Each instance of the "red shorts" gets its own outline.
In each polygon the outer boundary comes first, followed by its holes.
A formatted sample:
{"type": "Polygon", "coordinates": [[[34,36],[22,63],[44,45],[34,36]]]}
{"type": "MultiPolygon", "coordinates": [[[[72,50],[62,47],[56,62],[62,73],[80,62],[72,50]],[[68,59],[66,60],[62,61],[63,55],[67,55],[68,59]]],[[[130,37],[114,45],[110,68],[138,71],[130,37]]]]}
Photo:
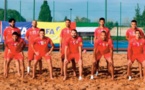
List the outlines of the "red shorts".
{"type": "Polygon", "coordinates": [[[109,53],[104,54],[104,55],[100,53],[95,54],[98,55],[96,57],[98,58],[96,59],[97,61],[100,60],[103,55],[106,60],[111,59],[111,54],[109,53]]]}
{"type": "Polygon", "coordinates": [[[140,54],[136,55],[132,55],[131,59],[132,63],[136,60],[140,62],[141,64],[145,59],[145,58],[144,54],[140,54]]]}
{"type": "Polygon", "coordinates": [[[43,54],[39,54],[41,55],[35,55],[35,60],[41,60],[43,58],[46,60],[50,60],[51,58],[51,56],[49,55],[43,54]]]}
{"type": "Polygon", "coordinates": [[[19,52],[21,53],[7,53],[7,59],[12,59],[10,60],[14,59],[19,60],[24,60],[24,56],[23,53],[19,52]]]}
{"type": "Polygon", "coordinates": [[[69,54],[68,57],[68,61],[75,60],[77,62],[81,59],[79,55],[79,53],[75,53],[77,54],[69,54]]]}
{"type": "Polygon", "coordinates": [[[28,60],[34,60],[34,56],[35,54],[33,50],[32,49],[31,44],[29,44],[28,51],[28,60]]]}
{"type": "Polygon", "coordinates": [[[4,53],[4,59],[7,59],[8,48],[5,48],[4,53]]]}

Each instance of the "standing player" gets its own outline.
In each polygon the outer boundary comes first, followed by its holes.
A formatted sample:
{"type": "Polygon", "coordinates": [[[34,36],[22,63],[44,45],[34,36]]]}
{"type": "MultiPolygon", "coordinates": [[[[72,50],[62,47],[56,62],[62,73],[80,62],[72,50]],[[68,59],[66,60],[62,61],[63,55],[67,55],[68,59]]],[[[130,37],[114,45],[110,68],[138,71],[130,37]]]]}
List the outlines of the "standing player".
{"type": "MultiPolygon", "coordinates": [[[[64,62],[64,58],[65,54],[64,52],[66,40],[70,37],[71,37],[71,29],[72,31],[71,26],[71,20],[67,19],[65,22],[66,24],[66,28],[65,28],[61,31],[60,38],[60,46],[61,60],[61,75],[63,75],[64,62]]],[[[74,75],[75,77],[76,75],[76,69],[75,62],[76,61],[72,60],[72,64],[74,75]]]]}
{"type": "MultiPolygon", "coordinates": [[[[27,30],[26,34],[25,39],[28,40],[29,44],[28,49],[28,61],[27,72],[29,75],[30,71],[31,61],[34,60],[34,55],[35,55],[34,51],[33,51],[31,46],[33,41],[33,40],[39,36],[39,30],[40,30],[37,26],[37,22],[38,21],[34,20],[32,22],[32,27],[27,30]]],[[[39,64],[40,73],[42,73],[42,62],[40,59],[39,64]]]]}
{"type": "Polygon", "coordinates": [[[10,63],[12,59],[16,59],[16,63],[18,67],[17,68],[18,73],[19,77],[22,73],[22,79],[24,76],[24,59],[23,52],[22,52],[25,46],[25,44],[24,40],[20,38],[18,33],[17,32],[13,32],[12,37],[12,39],[7,40],[5,44],[5,46],[6,46],[8,50],[7,54],[6,71],[5,69],[6,74],[5,72],[5,77],[8,77],[9,67],[10,63]],[[20,67],[21,65],[21,74],[20,73],[20,67]],[[20,61],[20,65],[19,64],[20,61]]]}
{"type": "MultiPolygon", "coordinates": [[[[131,28],[128,29],[126,33],[126,38],[128,41],[129,42],[133,39],[135,38],[135,31],[138,30],[139,30],[141,38],[144,38],[144,34],[142,30],[138,28],[137,27],[137,21],[136,20],[132,20],[131,23],[131,28]]],[[[141,67],[142,67],[139,63],[140,76],[141,79],[142,77],[142,71],[141,67]]],[[[128,58],[128,52],[127,54],[127,60],[128,58]]]]}
{"type": "MultiPolygon", "coordinates": [[[[21,33],[20,28],[19,30],[16,26],[15,28],[15,21],[16,23],[15,19],[11,18],[10,20],[9,18],[9,24],[10,26],[5,29],[3,33],[3,35],[4,43],[11,39],[12,39],[12,33],[15,32],[17,32],[21,37],[21,33]]],[[[6,71],[5,73],[6,63],[7,55],[8,51],[7,47],[5,47],[4,54],[4,77],[6,73],[6,71]]]]}
{"type": "MultiPolygon", "coordinates": [[[[103,31],[107,32],[106,33],[107,38],[106,36],[106,38],[109,39],[111,38],[110,35],[110,30],[106,27],[105,26],[105,19],[104,18],[100,18],[99,20],[99,24],[100,26],[95,30],[94,35],[94,44],[96,40],[100,38],[102,30],[103,31]]],[[[95,68],[96,70],[96,75],[97,77],[98,73],[99,64],[98,62],[95,68]]],[[[107,66],[108,68],[108,64],[107,62],[107,66]]]]}
{"type": "MultiPolygon", "coordinates": [[[[145,45],[145,41],[142,37],[141,39],[141,32],[138,30],[136,30],[135,33],[135,38],[130,41],[129,40],[128,54],[128,59],[129,61],[128,62],[127,75],[129,78],[130,81],[131,79],[131,67],[134,61],[137,60],[141,65],[142,63],[142,65],[144,69],[143,68],[144,82],[145,80],[145,59],[144,55],[145,45]]],[[[142,70],[142,67],[141,68],[142,70]]]]}
{"type": "Polygon", "coordinates": [[[39,60],[42,60],[40,59],[45,58],[47,62],[49,65],[50,78],[53,79],[52,70],[52,65],[51,56],[50,55],[54,48],[54,45],[51,39],[50,38],[45,36],[45,30],[44,29],[40,29],[39,33],[39,37],[38,37],[34,40],[32,45],[32,49],[34,52],[36,56],[35,56],[33,68],[33,77],[32,78],[34,79],[36,75],[35,76],[36,66],[39,60]],[[48,45],[51,45],[51,48],[48,47],[48,45]]]}
{"type": "Polygon", "coordinates": [[[107,60],[108,64],[108,70],[111,75],[113,81],[114,77],[114,72],[113,57],[113,44],[111,39],[107,39],[107,34],[104,30],[103,32],[102,30],[100,39],[98,39],[95,41],[94,48],[94,56],[93,54],[94,58],[92,65],[91,76],[90,80],[91,79],[94,79],[94,76],[93,76],[95,69],[94,69],[97,63],[98,65],[99,61],[103,55],[106,60],[107,60]]]}
{"type": "Polygon", "coordinates": [[[65,51],[65,55],[64,66],[64,79],[62,80],[66,80],[67,76],[67,67],[68,63],[72,60],[74,60],[78,63],[79,67],[79,80],[82,80],[82,70],[83,66],[82,57],[82,38],[77,35],[77,31],[76,30],[72,30],[71,33],[71,37],[67,39],[69,40],[66,41],[65,51]]]}

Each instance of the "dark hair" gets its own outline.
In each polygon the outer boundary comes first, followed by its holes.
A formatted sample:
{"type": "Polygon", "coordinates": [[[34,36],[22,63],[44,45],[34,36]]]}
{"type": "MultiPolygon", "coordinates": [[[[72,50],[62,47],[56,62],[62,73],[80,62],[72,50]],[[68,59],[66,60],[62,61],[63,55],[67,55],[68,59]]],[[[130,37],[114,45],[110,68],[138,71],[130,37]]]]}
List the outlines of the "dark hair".
{"type": "Polygon", "coordinates": [[[76,31],[74,32],[78,33],[76,29],[72,29],[71,31],[76,31]]]}
{"type": "Polygon", "coordinates": [[[13,21],[15,22],[17,21],[13,18],[11,18],[10,20],[9,18],[9,23],[13,21]]]}
{"type": "Polygon", "coordinates": [[[101,31],[101,33],[104,33],[106,35],[107,34],[106,31],[101,31]]]}
{"type": "Polygon", "coordinates": [[[15,35],[19,37],[20,36],[17,32],[13,32],[12,35],[15,35]]]}
{"type": "Polygon", "coordinates": [[[137,21],[136,20],[132,20],[131,22],[135,22],[137,25],[137,21]]]}
{"type": "Polygon", "coordinates": [[[45,32],[45,29],[40,29],[39,33],[40,32],[42,32],[40,31],[45,32]]]}
{"type": "Polygon", "coordinates": [[[102,19],[105,23],[105,18],[101,17],[99,20],[100,22],[102,19]]]}
{"type": "Polygon", "coordinates": [[[71,22],[71,20],[69,19],[64,20],[67,21],[71,22]]]}

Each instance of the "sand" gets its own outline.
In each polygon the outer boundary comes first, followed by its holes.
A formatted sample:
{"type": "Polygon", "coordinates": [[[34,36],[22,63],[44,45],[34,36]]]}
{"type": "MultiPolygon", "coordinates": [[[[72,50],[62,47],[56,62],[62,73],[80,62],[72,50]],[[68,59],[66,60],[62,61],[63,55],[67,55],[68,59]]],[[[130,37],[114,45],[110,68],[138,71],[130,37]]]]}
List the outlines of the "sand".
{"type": "MultiPolygon", "coordinates": [[[[83,71],[83,79],[82,81],[78,81],[78,77],[75,77],[73,76],[71,66],[68,70],[69,76],[68,80],[64,81],[63,82],[63,77],[59,75],[60,73],[59,74],[60,68],[59,70],[60,64],[60,58],[59,53],[55,52],[52,54],[53,70],[54,80],[50,80],[49,75],[48,69],[47,68],[48,66],[45,60],[43,60],[43,74],[37,74],[37,79],[32,80],[30,76],[25,76],[24,79],[22,79],[16,75],[16,70],[14,60],[11,62],[10,66],[10,70],[9,77],[7,78],[3,78],[3,54],[1,51],[0,56],[0,90],[145,90],[145,85],[139,77],[138,63],[136,61],[133,65],[132,73],[133,77],[133,81],[129,81],[125,78],[127,66],[126,54],[114,54],[114,58],[115,74],[115,79],[113,82],[110,78],[110,76],[106,75],[106,70],[107,72],[106,65],[106,61],[102,58],[100,62],[100,70],[98,78],[94,79],[95,80],[90,80],[90,73],[91,67],[92,53],[90,52],[83,54],[84,67],[83,71]]],[[[27,54],[25,51],[25,65],[26,67],[27,54]]]]}

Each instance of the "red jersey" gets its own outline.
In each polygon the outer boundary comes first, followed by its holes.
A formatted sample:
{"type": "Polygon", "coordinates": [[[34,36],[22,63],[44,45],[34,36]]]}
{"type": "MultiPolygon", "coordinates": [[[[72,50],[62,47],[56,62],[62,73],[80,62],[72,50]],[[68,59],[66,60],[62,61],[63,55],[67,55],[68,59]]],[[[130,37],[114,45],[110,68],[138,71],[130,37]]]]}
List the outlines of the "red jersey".
{"type": "Polygon", "coordinates": [[[100,40],[102,39],[97,39],[95,42],[95,43],[94,47],[98,49],[96,50],[102,54],[102,55],[106,54],[110,52],[110,48],[113,49],[113,41],[110,39],[109,39],[106,41],[100,40]]]}
{"type": "Polygon", "coordinates": [[[66,28],[62,29],[60,36],[62,38],[62,42],[60,43],[65,43],[67,39],[71,37],[71,28],[69,29],[70,28],[66,28]]]}
{"type": "Polygon", "coordinates": [[[81,46],[82,48],[82,38],[80,37],[78,37],[74,39],[74,38],[71,37],[67,39],[69,40],[66,41],[66,46],[68,46],[69,52],[69,53],[74,54],[79,53],[79,48],[77,47],[81,46]]]}
{"type": "MultiPolygon", "coordinates": [[[[134,31],[131,27],[130,29],[128,29],[126,33],[126,37],[128,38],[128,41],[134,38],[135,38],[135,30],[134,31]]],[[[141,37],[144,38],[144,34],[142,30],[138,28],[136,30],[139,30],[141,34],[141,37]]]]}
{"type": "Polygon", "coordinates": [[[8,48],[9,50],[10,48],[11,53],[14,53],[12,54],[22,52],[23,48],[25,45],[25,41],[21,38],[20,38],[16,41],[12,40],[14,39],[7,40],[6,44],[8,48]]]}
{"type": "Polygon", "coordinates": [[[145,45],[145,40],[144,39],[140,39],[138,40],[134,38],[135,39],[132,39],[129,43],[128,49],[129,59],[132,55],[136,55],[143,54],[144,53],[145,45]]]}
{"type": "Polygon", "coordinates": [[[10,40],[8,39],[12,39],[12,33],[15,32],[16,32],[21,35],[21,32],[19,28],[15,27],[13,28],[9,26],[10,27],[8,27],[4,30],[3,37],[5,37],[5,41],[10,40]]]}
{"type": "Polygon", "coordinates": [[[33,40],[39,36],[39,30],[41,29],[37,28],[29,28],[26,33],[26,35],[27,39],[28,37],[29,43],[32,42],[33,42],[33,40]]]}
{"type": "Polygon", "coordinates": [[[103,31],[105,31],[107,35],[108,40],[110,37],[110,30],[106,27],[102,28],[98,27],[98,29],[97,27],[94,33],[94,37],[97,37],[97,39],[100,39],[101,33],[103,31]]]}
{"type": "Polygon", "coordinates": [[[52,41],[49,37],[45,37],[42,39],[39,37],[38,37],[34,40],[33,44],[36,51],[43,55],[44,55],[48,52],[49,52],[50,49],[49,49],[48,45],[52,43],[52,41]]]}

